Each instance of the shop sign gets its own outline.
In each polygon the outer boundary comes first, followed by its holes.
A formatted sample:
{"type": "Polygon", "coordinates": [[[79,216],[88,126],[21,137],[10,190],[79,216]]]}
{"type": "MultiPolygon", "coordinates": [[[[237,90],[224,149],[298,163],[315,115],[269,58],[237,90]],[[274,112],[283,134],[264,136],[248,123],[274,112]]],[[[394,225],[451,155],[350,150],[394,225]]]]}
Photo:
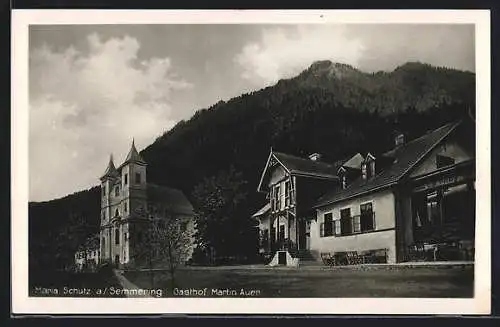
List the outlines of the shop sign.
{"type": "Polygon", "coordinates": [[[451,176],[439,179],[440,180],[432,181],[428,182],[415,188],[414,191],[422,191],[426,190],[439,188],[445,186],[462,182],[466,180],[465,176],[460,175],[458,176],[451,176]]]}

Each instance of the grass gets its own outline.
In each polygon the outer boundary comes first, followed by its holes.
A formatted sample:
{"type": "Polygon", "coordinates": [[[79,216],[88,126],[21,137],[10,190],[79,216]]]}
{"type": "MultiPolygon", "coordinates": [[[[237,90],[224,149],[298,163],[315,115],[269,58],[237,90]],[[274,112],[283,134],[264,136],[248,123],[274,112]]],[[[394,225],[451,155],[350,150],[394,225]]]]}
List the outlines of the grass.
{"type": "Polygon", "coordinates": [[[353,269],[323,270],[289,269],[185,269],[177,272],[174,287],[167,271],[154,271],[154,285],[151,285],[151,280],[149,272],[126,272],[125,277],[140,288],[161,288],[166,290],[167,296],[172,296],[175,289],[179,290],[200,289],[207,288],[206,296],[218,296],[211,293],[211,289],[224,289],[235,290],[239,296],[242,289],[246,291],[256,291],[250,296],[269,297],[431,297],[460,297],[464,298],[473,297],[473,289],[474,273],[473,266],[462,266],[445,268],[427,267],[396,269],[371,269],[367,270],[353,269]]]}

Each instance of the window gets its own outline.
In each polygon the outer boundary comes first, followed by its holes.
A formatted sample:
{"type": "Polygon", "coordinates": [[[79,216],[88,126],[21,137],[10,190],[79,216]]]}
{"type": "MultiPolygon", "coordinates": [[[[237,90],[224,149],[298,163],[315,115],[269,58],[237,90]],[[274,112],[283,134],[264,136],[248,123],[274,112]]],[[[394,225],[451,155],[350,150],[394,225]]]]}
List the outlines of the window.
{"type": "Polygon", "coordinates": [[[124,234],[124,240],[125,242],[128,241],[128,234],[126,231],[124,234]]]}
{"type": "Polygon", "coordinates": [[[333,217],[332,213],[326,213],[328,214],[324,214],[324,235],[325,237],[332,236],[333,234],[333,217]]]}
{"type": "Polygon", "coordinates": [[[367,179],[367,168],[366,163],[363,163],[362,166],[362,173],[363,179],[367,179]]]}
{"type": "Polygon", "coordinates": [[[140,184],[141,182],[141,175],[140,173],[136,173],[135,176],[135,182],[136,184],[140,184]]]}
{"type": "Polygon", "coordinates": [[[124,175],[124,185],[126,186],[128,183],[128,175],[126,172],[124,175]]]}
{"type": "Polygon", "coordinates": [[[372,159],[369,163],[369,174],[368,178],[370,178],[374,176],[375,176],[375,161],[373,160],[372,159]]]}
{"type": "Polygon", "coordinates": [[[115,217],[118,217],[119,215],[119,210],[117,209],[115,209],[115,217]]]}
{"type": "Polygon", "coordinates": [[[102,196],[105,197],[106,193],[106,186],[104,183],[102,186],[102,196]]]}
{"type": "Polygon", "coordinates": [[[440,213],[438,203],[438,193],[436,191],[429,193],[427,196],[427,216],[428,220],[431,225],[436,225],[440,223],[440,213]]]}
{"type": "Polygon", "coordinates": [[[271,200],[272,204],[273,211],[279,210],[280,208],[280,186],[278,185],[273,188],[273,192],[272,197],[273,195],[272,202],[271,200]]]}
{"type": "Polygon", "coordinates": [[[127,202],[124,202],[124,212],[126,213],[128,211],[128,207],[127,202]]]}
{"type": "Polygon", "coordinates": [[[119,190],[120,192],[119,187],[120,186],[116,186],[115,189],[115,195],[116,197],[119,196],[119,190]]]}
{"type": "Polygon", "coordinates": [[[344,174],[342,177],[342,189],[345,189],[347,186],[347,178],[344,174]]]}
{"type": "Polygon", "coordinates": [[[102,220],[104,221],[106,218],[106,213],[104,210],[102,213],[102,220]]]}
{"type": "Polygon", "coordinates": [[[343,209],[340,211],[341,217],[340,221],[341,227],[341,235],[348,235],[352,233],[352,221],[351,217],[350,208],[345,208],[347,209],[343,209]]]}
{"type": "Polygon", "coordinates": [[[375,226],[374,225],[374,216],[373,212],[372,203],[366,203],[360,205],[360,213],[361,211],[360,220],[361,230],[362,232],[367,231],[373,230],[375,226]]]}
{"type": "Polygon", "coordinates": [[[115,243],[117,246],[120,242],[120,235],[119,230],[117,227],[115,230],[115,243]]]}
{"type": "Polygon", "coordinates": [[[287,181],[285,183],[285,207],[289,207],[291,203],[290,200],[290,183],[291,182],[287,181]]]}
{"type": "Polygon", "coordinates": [[[285,225],[280,225],[279,228],[279,240],[282,241],[285,239],[285,225]]]}
{"type": "Polygon", "coordinates": [[[446,156],[440,155],[437,155],[436,158],[436,165],[438,169],[447,166],[452,165],[456,162],[455,161],[453,158],[446,156]]]}

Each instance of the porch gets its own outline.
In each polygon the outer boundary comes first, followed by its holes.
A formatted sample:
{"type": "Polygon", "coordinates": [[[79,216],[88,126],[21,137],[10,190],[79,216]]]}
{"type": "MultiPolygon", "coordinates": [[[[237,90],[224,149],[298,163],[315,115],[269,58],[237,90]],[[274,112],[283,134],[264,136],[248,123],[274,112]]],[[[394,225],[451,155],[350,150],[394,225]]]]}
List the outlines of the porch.
{"type": "Polygon", "coordinates": [[[473,165],[470,161],[463,164],[451,166],[434,173],[417,178],[413,182],[413,187],[411,195],[411,214],[412,242],[407,247],[405,261],[474,261],[475,250],[474,246],[475,234],[475,200],[476,196],[473,165]]]}

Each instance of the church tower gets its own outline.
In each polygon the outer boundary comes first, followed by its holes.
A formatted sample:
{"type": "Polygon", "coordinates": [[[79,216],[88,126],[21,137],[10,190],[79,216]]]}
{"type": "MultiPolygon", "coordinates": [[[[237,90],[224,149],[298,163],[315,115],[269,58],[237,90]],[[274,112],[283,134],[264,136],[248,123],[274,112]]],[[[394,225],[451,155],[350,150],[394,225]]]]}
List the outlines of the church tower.
{"type": "Polygon", "coordinates": [[[104,174],[100,177],[101,183],[101,213],[100,236],[100,256],[101,260],[109,260],[112,256],[111,238],[110,231],[113,205],[115,201],[113,201],[113,191],[119,179],[120,175],[115,166],[113,161],[113,157],[111,154],[109,162],[104,174]]]}
{"type": "Polygon", "coordinates": [[[140,244],[135,244],[143,226],[141,223],[141,214],[147,210],[147,195],[146,191],[147,187],[146,170],[147,165],[144,159],[140,155],[136,149],[134,139],[125,160],[119,168],[122,193],[121,204],[122,220],[120,226],[114,231],[120,235],[115,237],[120,244],[120,250],[119,256],[120,263],[128,263],[133,260],[134,254],[134,248],[140,244]]]}
{"type": "Polygon", "coordinates": [[[124,218],[128,218],[134,215],[138,210],[145,209],[146,201],[146,170],[147,164],[137,151],[134,140],[132,142],[131,148],[124,162],[120,167],[123,192],[123,200],[124,218]]]}

